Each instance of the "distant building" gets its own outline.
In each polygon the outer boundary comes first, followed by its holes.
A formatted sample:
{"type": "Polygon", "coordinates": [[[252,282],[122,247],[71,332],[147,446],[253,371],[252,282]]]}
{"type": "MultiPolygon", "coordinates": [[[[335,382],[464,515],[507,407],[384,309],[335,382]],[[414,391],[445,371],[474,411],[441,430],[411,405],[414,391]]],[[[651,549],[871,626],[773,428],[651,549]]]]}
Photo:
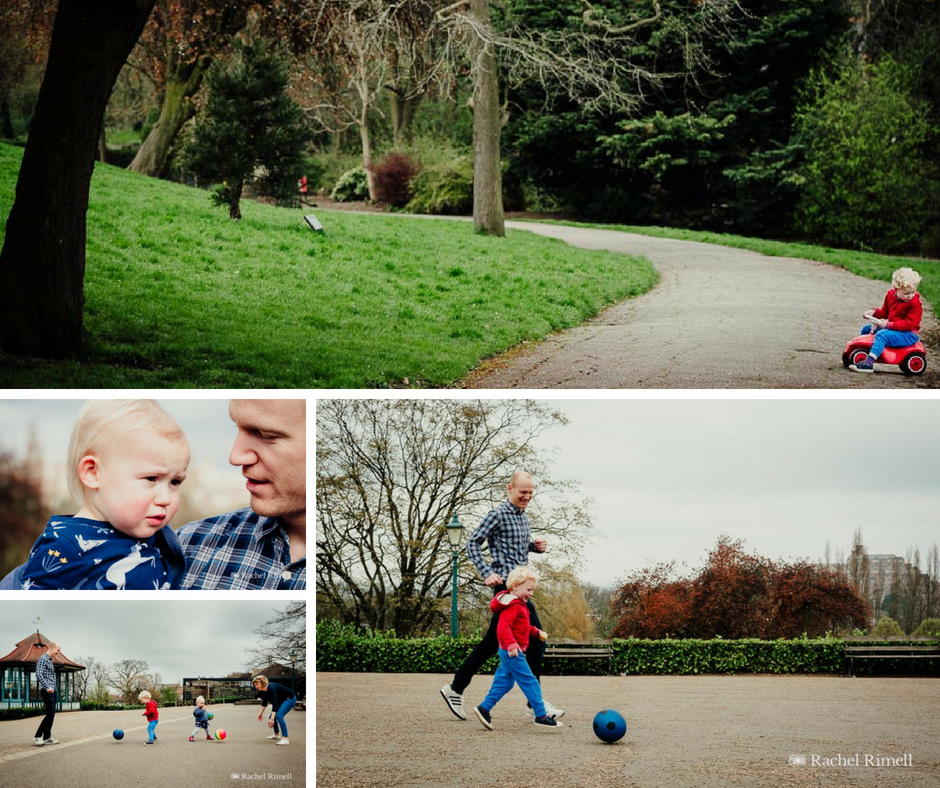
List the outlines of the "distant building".
{"type": "MultiPolygon", "coordinates": [[[[0,709],[34,707],[42,707],[43,703],[35,674],[37,661],[43,655],[51,641],[38,632],[17,643],[13,651],[0,659],[0,686],[2,690],[0,701],[0,709]]],[[[86,668],[70,660],[61,652],[52,659],[56,677],[57,711],[80,710],[80,701],[74,699],[74,674],[86,668]]]]}

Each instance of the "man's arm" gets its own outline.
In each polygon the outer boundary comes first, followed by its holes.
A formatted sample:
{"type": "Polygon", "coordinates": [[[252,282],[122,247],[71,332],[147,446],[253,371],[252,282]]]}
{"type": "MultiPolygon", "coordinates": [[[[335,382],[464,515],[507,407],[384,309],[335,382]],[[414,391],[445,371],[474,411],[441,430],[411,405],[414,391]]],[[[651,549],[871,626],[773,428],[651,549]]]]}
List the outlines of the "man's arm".
{"type": "Polygon", "coordinates": [[[477,527],[469,536],[466,545],[466,553],[482,577],[486,579],[495,574],[491,565],[487,563],[482,554],[482,544],[490,540],[499,529],[500,519],[497,513],[494,509],[488,513],[477,527]]]}

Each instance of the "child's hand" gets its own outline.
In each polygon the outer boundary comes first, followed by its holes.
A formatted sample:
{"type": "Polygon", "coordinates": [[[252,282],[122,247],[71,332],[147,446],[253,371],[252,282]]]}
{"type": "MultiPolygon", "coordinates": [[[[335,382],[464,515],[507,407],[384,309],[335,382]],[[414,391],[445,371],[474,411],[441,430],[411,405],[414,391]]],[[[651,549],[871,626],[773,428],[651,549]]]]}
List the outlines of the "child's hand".
{"type": "Polygon", "coordinates": [[[888,321],[887,319],[881,318],[872,317],[868,320],[874,325],[878,327],[883,328],[887,327],[888,321]]]}
{"type": "Polygon", "coordinates": [[[863,313],[863,318],[867,320],[870,320],[874,315],[875,310],[871,309],[867,310],[863,313]]]}
{"type": "Polygon", "coordinates": [[[508,655],[511,657],[516,657],[520,655],[520,650],[518,646],[514,646],[508,650],[508,655]]]}
{"type": "Polygon", "coordinates": [[[542,641],[546,641],[548,636],[547,632],[543,630],[539,630],[539,636],[542,641]]]}

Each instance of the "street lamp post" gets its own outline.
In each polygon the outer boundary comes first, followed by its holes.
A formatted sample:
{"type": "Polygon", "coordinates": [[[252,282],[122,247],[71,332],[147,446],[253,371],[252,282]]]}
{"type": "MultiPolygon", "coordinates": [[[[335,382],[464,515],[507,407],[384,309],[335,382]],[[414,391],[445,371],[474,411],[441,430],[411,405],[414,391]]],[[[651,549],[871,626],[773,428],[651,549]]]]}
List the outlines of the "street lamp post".
{"type": "Polygon", "coordinates": [[[458,626],[457,597],[458,573],[458,548],[459,548],[464,526],[459,521],[455,512],[452,520],[446,527],[447,538],[452,550],[452,606],[451,629],[451,637],[456,639],[458,626]]]}

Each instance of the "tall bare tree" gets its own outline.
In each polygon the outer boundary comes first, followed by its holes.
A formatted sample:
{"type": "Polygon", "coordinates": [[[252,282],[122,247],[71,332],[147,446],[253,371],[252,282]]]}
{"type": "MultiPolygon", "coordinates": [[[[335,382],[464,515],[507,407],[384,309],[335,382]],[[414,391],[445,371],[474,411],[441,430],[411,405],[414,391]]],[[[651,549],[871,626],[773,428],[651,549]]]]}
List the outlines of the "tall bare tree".
{"type": "Polygon", "coordinates": [[[125,704],[137,703],[137,697],[142,690],[147,688],[149,679],[147,673],[150,667],[145,660],[126,659],[113,664],[110,669],[108,680],[111,686],[118,691],[125,704]]]}
{"type": "MultiPolygon", "coordinates": [[[[317,411],[317,594],[340,619],[380,630],[393,629],[400,635],[423,633],[446,622],[451,588],[451,551],[444,531],[455,513],[471,529],[488,509],[505,498],[505,487],[512,472],[522,467],[532,473],[537,483],[535,504],[526,509],[536,531],[550,540],[551,555],[559,561],[574,560],[591,523],[583,502],[572,498],[572,484],[551,479],[546,455],[534,445],[535,438],[550,428],[564,424],[564,418],[547,405],[528,401],[406,400],[322,400],[317,411]]],[[[461,558],[461,598],[482,591],[475,568],[461,558]]]]}
{"type": "Polygon", "coordinates": [[[265,667],[274,662],[289,664],[293,653],[295,666],[302,669],[306,663],[306,603],[302,601],[292,601],[282,610],[276,610],[274,617],[253,631],[261,638],[258,646],[246,649],[252,667],[265,667]]]}

